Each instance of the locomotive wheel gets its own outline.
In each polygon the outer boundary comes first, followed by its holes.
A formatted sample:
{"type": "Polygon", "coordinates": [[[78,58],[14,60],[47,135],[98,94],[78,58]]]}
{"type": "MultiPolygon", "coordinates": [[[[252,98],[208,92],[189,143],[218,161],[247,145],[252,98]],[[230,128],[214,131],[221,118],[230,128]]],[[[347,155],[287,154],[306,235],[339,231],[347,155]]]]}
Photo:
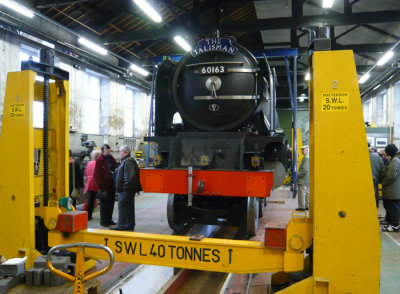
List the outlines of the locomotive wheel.
{"type": "Polygon", "coordinates": [[[167,215],[168,223],[171,229],[178,233],[183,231],[188,225],[185,221],[185,218],[183,217],[185,206],[185,199],[184,195],[169,194],[168,196],[167,209],[167,215]]]}
{"type": "Polygon", "coordinates": [[[247,209],[246,213],[247,225],[247,233],[248,237],[251,237],[256,235],[258,224],[259,205],[259,201],[258,198],[254,197],[248,197],[247,202],[247,209]]]}

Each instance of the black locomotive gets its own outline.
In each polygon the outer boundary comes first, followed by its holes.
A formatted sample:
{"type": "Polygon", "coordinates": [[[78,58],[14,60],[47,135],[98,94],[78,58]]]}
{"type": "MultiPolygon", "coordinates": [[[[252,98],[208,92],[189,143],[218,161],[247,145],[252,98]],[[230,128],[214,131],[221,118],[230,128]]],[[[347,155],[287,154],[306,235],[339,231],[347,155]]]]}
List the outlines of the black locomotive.
{"type": "MultiPolygon", "coordinates": [[[[201,39],[193,51],[183,56],[179,63],[167,58],[159,65],[155,82],[155,121],[154,136],[146,138],[155,147],[157,155],[154,159],[155,169],[185,169],[189,168],[214,171],[259,171],[272,170],[274,174],[274,187],[280,186],[284,179],[286,163],[285,135],[280,131],[275,105],[274,79],[266,58],[258,60],[246,49],[230,38],[215,38],[201,39]],[[181,121],[175,121],[180,114],[181,121]]],[[[205,196],[195,192],[202,192],[200,180],[191,200],[184,194],[169,194],[168,219],[171,229],[180,230],[183,226],[192,222],[212,224],[223,222],[228,223],[245,224],[250,235],[255,232],[259,207],[265,201],[254,197],[205,196]]]]}

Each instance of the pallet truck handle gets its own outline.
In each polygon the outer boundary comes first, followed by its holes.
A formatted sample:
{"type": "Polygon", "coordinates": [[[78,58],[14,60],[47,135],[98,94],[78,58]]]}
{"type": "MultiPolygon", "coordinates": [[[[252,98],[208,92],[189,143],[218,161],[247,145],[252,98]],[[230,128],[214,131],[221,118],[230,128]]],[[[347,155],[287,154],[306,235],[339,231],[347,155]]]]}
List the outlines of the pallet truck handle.
{"type": "Polygon", "coordinates": [[[110,271],[114,263],[114,257],[113,253],[110,248],[103,245],[98,244],[82,243],[65,244],[56,246],[50,249],[47,255],[46,264],[50,271],[63,278],[75,283],[74,288],[74,293],[84,293],[84,282],[91,280],[110,271]],[[100,249],[104,250],[108,253],[109,257],[109,263],[106,267],[99,271],[84,277],[84,251],[85,247],[87,248],[100,249]],[[72,248],[77,248],[76,265],[75,273],[75,277],[59,270],[53,267],[51,263],[51,257],[56,250],[65,249],[70,249],[72,248]]]}

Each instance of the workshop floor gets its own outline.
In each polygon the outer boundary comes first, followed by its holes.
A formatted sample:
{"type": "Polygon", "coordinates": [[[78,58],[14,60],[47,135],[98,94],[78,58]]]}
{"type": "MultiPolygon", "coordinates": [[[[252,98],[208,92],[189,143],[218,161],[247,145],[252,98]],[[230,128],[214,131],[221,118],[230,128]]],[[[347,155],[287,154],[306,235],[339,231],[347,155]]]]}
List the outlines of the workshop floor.
{"type": "MultiPolygon", "coordinates": [[[[166,212],[167,194],[147,193],[136,197],[135,207],[136,215],[136,224],[135,231],[162,234],[172,234],[172,230],[168,227],[166,212]]],[[[388,294],[399,293],[400,285],[400,280],[398,277],[400,270],[400,233],[387,233],[381,232],[381,294],[388,294]]],[[[269,208],[275,208],[269,210],[279,218],[283,215],[288,218],[292,210],[297,207],[297,199],[293,199],[288,188],[282,187],[276,191],[270,199],[269,208]]],[[[89,223],[89,227],[94,228],[102,228],[99,223],[99,210],[97,207],[93,214],[93,218],[89,223]]],[[[115,222],[118,218],[118,210],[116,201],[113,216],[115,222]]],[[[381,201],[378,213],[379,216],[384,216],[385,212],[381,201]]],[[[273,214],[270,218],[274,219],[273,214]]]]}
{"type": "MultiPolygon", "coordinates": [[[[381,232],[381,289],[380,294],[392,294],[400,292],[400,281],[399,277],[400,269],[400,233],[393,233],[381,232]]],[[[378,216],[385,216],[385,211],[383,207],[382,200],[380,206],[378,210],[378,216]]]]}

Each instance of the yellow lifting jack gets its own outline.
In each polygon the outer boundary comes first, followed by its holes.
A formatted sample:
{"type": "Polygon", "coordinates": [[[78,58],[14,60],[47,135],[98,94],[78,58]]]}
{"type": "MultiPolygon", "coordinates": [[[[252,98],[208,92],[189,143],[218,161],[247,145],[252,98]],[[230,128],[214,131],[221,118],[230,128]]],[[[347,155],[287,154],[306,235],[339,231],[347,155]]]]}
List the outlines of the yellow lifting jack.
{"type": "MultiPolygon", "coordinates": [[[[120,261],[236,273],[274,272],[283,271],[290,272],[304,270],[304,250],[313,246],[313,275],[279,292],[300,294],[313,293],[323,294],[352,293],[379,294],[380,266],[380,239],[363,116],[353,53],[349,51],[325,51],[313,53],[310,88],[310,216],[294,214],[286,228],[266,228],[265,242],[210,239],[191,240],[187,237],[89,229],[63,234],[57,228],[56,218],[61,209],[56,201],[54,208],[48,206],[45,213],[36,208],[36,216],[41,216],[48,230],[48,245],[52,247],[62,244],[68,244],[80,242],[101,244],[111,249],[116,261],[120,261]]],[[[34,72],[24,71],[20,73],[11,73],[8,77],[0,142],[0,162],[8,162],[6,158],[16,159],[17,168],[4,165],[0,166],[0,192],[3,203],[0,207],[0,222],[4,224],[12,222],[12,226],[1,226],[0,254],[8,258],[28,256],[27,266],[31,266],[36,254],[34,229],[35,217],[34,201],[37,185],[34,178],[34,130],[32,126],[32,102],[34,98],[34,72]],[[11,105],[24,103],[24,117],[10,117],[11,105]]],[[[66,162],[68,143],[68,98],[58,95],[57,88],[68,89],[67,84],[59,82],[49,88],[54,92],[54,103],[58,103],[54,116],[50,116],[50,123],[54,123],[50,155],[55,155],[50,167],[50,200],[57,200],[66,194],[66,188],[61,182],[68,183],[66,162]]],[[[95,252],[88,246],[84,251],[100,258],[107,258],[107,252],[95,252]]]]}

